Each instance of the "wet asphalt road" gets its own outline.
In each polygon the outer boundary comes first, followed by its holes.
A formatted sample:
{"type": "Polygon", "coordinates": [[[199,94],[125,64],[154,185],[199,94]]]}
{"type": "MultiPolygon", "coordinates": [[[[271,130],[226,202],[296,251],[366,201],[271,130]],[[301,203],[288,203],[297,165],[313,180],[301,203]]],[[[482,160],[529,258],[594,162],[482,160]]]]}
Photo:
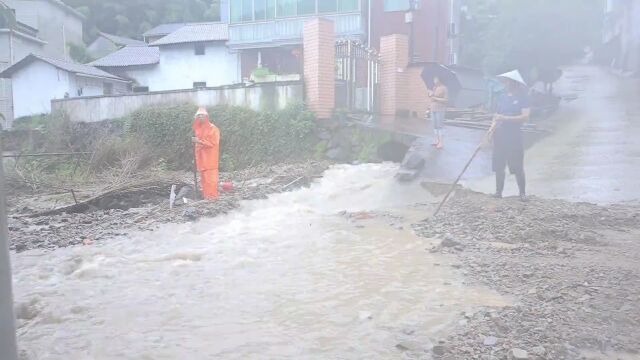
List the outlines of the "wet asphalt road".
{"type": "MultiPolygon", "coordinates": [[[[576,94],[578,98],[572,101],[563,101],[559,110],[542,123],[543,127],[554,129],[552,134],[536,142],[527,149],[525,160],[529,194],[547,198],[558,198],[573,201],[581,201],[601,204],[618,203],[640,203],[640,197],[640,96],[640,83],[638,79],[621,78],[602,69],[586,66],[576,66],[565,70],[565,75],[556,88],[559,95],[576,94]]],[[[427,160],[427,167],[423,172],[423,178],[447,181],[454,179],[483,136],[482,131],[447,127],[445,149],[439,152],[432,150],[428,136],[418,143],[427,160]]],[[[485,149],[480,153],[463,178],[462,184],[474,190],[492,194],[495,188],[493,175],[491,171],[491,149],[485,149]]],[[[508,177],[504,196],[516,195],[518,191],[513,177],[508,177]]]]}

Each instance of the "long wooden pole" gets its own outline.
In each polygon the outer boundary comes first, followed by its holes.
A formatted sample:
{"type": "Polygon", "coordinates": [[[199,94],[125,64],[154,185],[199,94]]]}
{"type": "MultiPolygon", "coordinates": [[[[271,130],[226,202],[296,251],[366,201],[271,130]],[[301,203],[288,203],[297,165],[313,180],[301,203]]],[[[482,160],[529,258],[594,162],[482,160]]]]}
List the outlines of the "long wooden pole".
{"type": "Polygon", "coordinates": [[[197,153],[197,148],[195,144],[193,146],[194,150],[193,154],[194,154],[193,168],[194,180],[194,184],[195,188],[194,189],[194,193],[196,198],[200,200],[201,196],[198,184],[198,175],[197,160],[196,151],[197,153]]]}
{"type": "Polygon", "coordinates": [[[495,130],[495,125],[492,125],[486,134],[482,142],[478,145],[470,158],[459,175],[458,176],[452,185],[450,189],[443,199],[434,213],[432,217],[436,217],[453,192],[464,174],[479,152],[482,148],[485,143],[491,138],[495,130]]]}
{"type": "Polygon", "coordinates": [[[32,157],[39,157],[60,156],[69,156],[84,155],[93,154],[90,152],[71,152],[67,153],[47,153],[25,154],[12,154],[2,155],[3,158],[11,158],[32,157]]]}

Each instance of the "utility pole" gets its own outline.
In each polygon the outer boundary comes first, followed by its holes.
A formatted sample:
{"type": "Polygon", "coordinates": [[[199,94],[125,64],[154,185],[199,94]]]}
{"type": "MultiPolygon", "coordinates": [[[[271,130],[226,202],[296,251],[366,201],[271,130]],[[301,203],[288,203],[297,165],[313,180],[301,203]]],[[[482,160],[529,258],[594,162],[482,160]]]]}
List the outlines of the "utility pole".
{"type": "Polygon", "coordinates": [[[441,14],[442,9],[441,6],[441,0],[436,0],[436,15],[435,26],[434,39],[433,62],[439,62],[440,42],[440,31],[441,31],[440,27],[442,19],[441,14]]]}
{"type": "Polygon", "coordinates": [[[409,9],[405,16],[405,22],[409,23],[410,27],[409,44],[409,63],[413,62],[415,57],[415,29],[414,24],[415,12],[418,7],[418,0],[409,0],[409,9]]]}
{"type": "MultiPolygon", "coordinates": [[[[16,339],[14,309],[13,304],[12,281],[9,250],[8,231],[6,205],[5,180],[2,160],[0,157],[0,355],[3,360],[18,360],[16,339]]],[[[0,153],[2,148],[2,142],[0,138],[0,153]]]]}
{"type": "Polygon", "coordinates": [[[449,64],[454,66],[457,62],[457,56],[455,49],[455,45],[457,34],[457,24],[456,19],[460,17],[455,15],[460,13],[458,13],[459,5],[456,0],[449,0],[450,4],[449,15],[449,29],[448,33],[449,39],[449,64]]]}

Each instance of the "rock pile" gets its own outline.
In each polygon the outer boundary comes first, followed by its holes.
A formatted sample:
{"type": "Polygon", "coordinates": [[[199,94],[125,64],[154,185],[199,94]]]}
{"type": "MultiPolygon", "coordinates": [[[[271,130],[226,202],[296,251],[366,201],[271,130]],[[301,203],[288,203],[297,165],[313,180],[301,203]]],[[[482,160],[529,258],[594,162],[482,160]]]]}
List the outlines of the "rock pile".
{"type": "Polygon", "coordinates": [[[524,204],[514,199],[499,200],[468,191],[459,191],[439,216],[415,225],[416,231],[423,236],[442,239],[440,246],[426,250],[455,254],[461,259],[463,272],[471,281],[494,289],[513,300],[512,305],[502,308],[487,308],[469,316],[447,340],[444,353],[434,357],[445,359],[584,359],[586,351],[598,353],[604,359],[640,354],[640,254],[640,208],[620,205],[605,207],[588,204],[534,198],[524,204]]]}

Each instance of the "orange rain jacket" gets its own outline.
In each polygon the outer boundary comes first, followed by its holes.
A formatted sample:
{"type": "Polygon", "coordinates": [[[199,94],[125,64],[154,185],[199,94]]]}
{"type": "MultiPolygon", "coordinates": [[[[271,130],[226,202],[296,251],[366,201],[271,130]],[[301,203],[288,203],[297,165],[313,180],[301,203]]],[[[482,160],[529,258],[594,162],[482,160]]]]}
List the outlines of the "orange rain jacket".
{"type": "Polygon", "coordinates": [[[208,121],[204,122],[195,119],[192,127],[195,135],[204,144],[195,144],[195,151],[197,170],[200,171],[219,169],[219,154],[220,132],[218,128],[210,122],[208,113],[201,107],[196,115],[205,114],[208,121]]]}
{"type": "Polygon", "coordinates": [[[218,179],[219,157],[220,130],[215,125],[211,123],[206,109],[200,108],[197,113],[192,127],[194,131],[194,136],[198,138],[203,144],[195,144],[195,154],[196,166],[201,175],[202,191],[204,197],[209,199],[218,197],[218,179]],[[201,114],[206,116],[206,121],[202,122],[196,118],[201,114]]]}

